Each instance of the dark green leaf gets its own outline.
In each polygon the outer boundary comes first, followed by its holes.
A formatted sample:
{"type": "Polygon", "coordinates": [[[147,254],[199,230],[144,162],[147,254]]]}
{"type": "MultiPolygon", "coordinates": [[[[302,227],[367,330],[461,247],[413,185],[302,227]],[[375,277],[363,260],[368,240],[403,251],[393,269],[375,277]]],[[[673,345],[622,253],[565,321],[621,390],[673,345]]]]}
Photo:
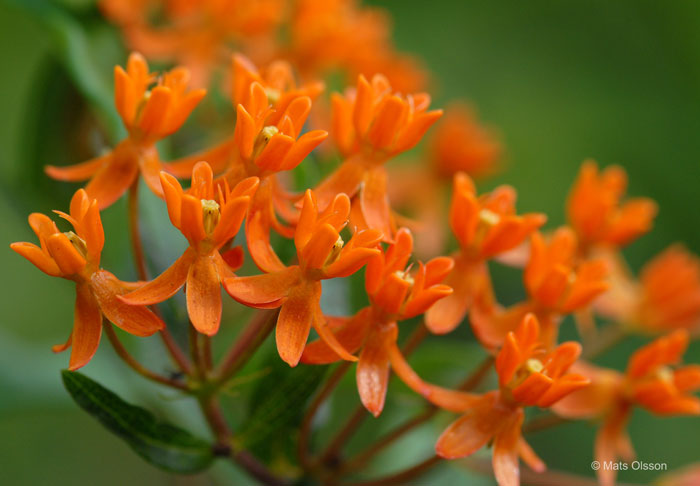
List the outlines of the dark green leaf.
{"type": "Polygon", "coordinates": [[[127,403],[115,394],[81,373],[64,370],[62,376],[64,385],[78,405],[99,421],[108,429],[123,439],[141,456],[150,463],[165,470],[178,473],[193,473],[207,468],[214,459],[211,445],[205,441],[195,437],[186,431],[167,423],[160,422],[147,410],[127,403]]]}
{"type": "MultiPolygon", "coordinates": [[[[257,454],[272,455],[281,453],[286,456],[289,449],[293,450],[293,444],[283,444],[284,440],[292,439],[298,430],[307,402],[322,381],[328,367],[302,365],[292,368],[282,361],[275,350],[270,355],[264,368],[269,370],[268,374],[258,382],[250,400],[250,412],[237,437],[239,444],[257,454]]],[[[282,458],[277,457],[278,462],[282,458]]]]}

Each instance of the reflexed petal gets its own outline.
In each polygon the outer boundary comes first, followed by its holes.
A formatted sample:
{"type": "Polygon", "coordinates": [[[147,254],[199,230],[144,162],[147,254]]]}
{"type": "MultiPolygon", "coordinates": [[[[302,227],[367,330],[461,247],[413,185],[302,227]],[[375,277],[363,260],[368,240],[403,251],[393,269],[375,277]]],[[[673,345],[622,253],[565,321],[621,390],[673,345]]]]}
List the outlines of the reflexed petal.
{"type": "Polygon", "coordinates": [[[502,429],[497,433],[494,439],[492,460],[493,464],[494,474],[499,486],[519,486],[519,466],[518,462],[519,450],[519,443],[521,436],[521,427],[524,417],[522,410],[518,410],[518,412],[512,415],[508,421],[504,424],[502,429]]]}
{"type": "Polygon", "coordinates": [[[186,295],[188,313],[192,324],[198,332],[211,336],[218,331],[221,319],[222,307],[220,281],[214,257],[210,255],[196,258],[190,267],[187,277],[186,295]]]}
{"type": "Polygon", "coordinates": [[[379,230],[383,235],[385,241],[391,241],[394,232],[393,227],[393,222],[391,216],[391,210],[387,193],[386,169],[382,166],[365,173],[365,176],[360,191],[360,205],[364,219],[368,228],[379,230]]]}
{"type": "Polygon", "coordinates": [[[312,323],[314,328],[322,340],[327,343],[330,348],[341,358],[348,361],[357,361],[357,358],[353,355],[351,351],[347,350],[328,326],[319,308],[315,314],[312,323]]]}
{"type": "Polygon", "coordinates": [[[394,322],[392,325],[382,328],[372,327],[368,334],[357,365],[356,379],[359,394],[362,402],[366,409],[376,417],[381,413],[384,405],[388,384],[390,359],[389,354],[389,348],[395,341],[399,332],[394,322]]]}
{"type": "Polygon", "coordinates": [[[276,329],[276,340],[278,352],[281,358],[292,367],[297,365],[303,352],[310,330],[314,315],[319,305],[321,290],[320,283],[298,285],[290,289],[288,296],[281,307],[276,329]]]}
{"type": "Polygon", "coordinates": [[[166,326],[155,314],[143,306],[131,306],[121,301],[118,297],[128,292],[126,287],[112,274],[104,270],[99,270],[91,275],[91,285],[92,291],[99,304],[100,308],[107,319],[128,333],[138,336],[149,336],[166,326]]]}
{"type": "Polygon", "coordinates": [[[530,469],[538,473],[542,473],[546,470],[546,466],[542,459],[538,457],[534,451],[525,440],[521,437],[518,443],[518,452],[522,460],[528,465],[530,469]]]}
{"type": "Polygon", "coordinates": [[[236,145],[233,137],[231,137],[210,149],[204,150],[193,155],[178,159],[174,161],[162,164],[164,170],[178,178],[183,179],[189,178],[195,165],[201,161],[206,161],[211,167],[214,173],[218,174],[224,171],[232,161],[236,145]]]}
{"type": "Polygon", "coordinates": [[[102,315],[99,307],[87,284],[81,284],[76,286],[76,290],[77,294],[76,298],[73,331],[70,339],[67,345],[72,341],[72,349],[70,358],[69,369],[72,371],[77,370],[89,362],[97,350],[101,336],[102,326],[102,315]]]}
{"type": "Polygon", "coordinates": [[[48,176],[54,179],[64,181],[80,181],[88,179],[94,175],[103,165],[110,163],[112,155],[113,154],[109,153],[102,156],[91,159],[85,162],[69,166],[55,166],[49,165],[45,167],[45,171],[48,176]]]}
{"type": "MultiPolygon", "coordinates": [[[[354,316],[350,317],[339,317],[325,316],[329,330],[334,333],[337,340],[347,351],[353,353],[360,349],[365,338],[370,320],[370,308],[364,308],[354,316]]],[[[327,364],[343,359],[322,339],[318,339],[307,344],[301,359],[301,363],[314,364],[327,364]]]]}
{"type": "Polygon", "coordinates": [[[292,266],[278,272],[247,277],[238,277],[228,278],[224,280],[224,288],[232,297],[242,304],[253,307],[264,308],[270,308],[279,307],[291,288],[299,284],[301,274],[298,266],[292,266]]]}
{"type": "Polygon", "coordinates": [[[436,444],[436,451],[439,456],[448,459],[465,457],[475,452],[488,443],[500,427],[503,419],[507,416],[508,412],[494,406],[495,402],[495,395],[488,394],[472,408],[448,427],[439,438],[436,444]]]}
{"type": "Polygon", "coordinates": [[[135,151],[126,146],[119,145],[114,151],[112,159],[109,164],[102,166],[94,175],[85,188],[86,192],[90,198],[97,199],[100,209],[104,209],[112,204],[122,196],[133,182],[138,175],[139,165],[135,151]]]}
{"type": "Polygon", "coordinates": [[[124,302],[131,305],[150,305],[162,302],[173,296],[185,283],[190,267],[193,263],[196,257],[196,253],[193,249],[188,248],[183,255],[176,260],[173,264],[160,275],[137,290],[119,297],[124,302]]]}

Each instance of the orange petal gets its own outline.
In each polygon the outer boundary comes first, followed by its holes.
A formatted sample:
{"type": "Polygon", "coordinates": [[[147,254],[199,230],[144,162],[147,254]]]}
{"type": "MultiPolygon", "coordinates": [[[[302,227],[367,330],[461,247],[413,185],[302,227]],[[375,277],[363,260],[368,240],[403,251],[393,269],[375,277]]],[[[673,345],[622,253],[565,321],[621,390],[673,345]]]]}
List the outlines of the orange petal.
{"type": "Polygon", "coordinates": [[[324,224],[316,228],[313,234],[305,246],[301,249],[300,256],[300,260],[307,268],[319,269],[324,265],[331,253],[339,237],[338,231],[334,227],[329,224],[324,224]]]}
{"type": "Polygon", "coordinates": [[[172,265],[156,278],[142,286],[139,289],[119,297],[124,302],[131,305],[149,305],[162,302],[173,296],[185,283],[190,267],[196,258],[196,252],[189,247],[172,265]]]}
{"type": "Polygon", "coordinates": [[[389,347],[396,340],[398,333],[397,325],[393,324],[381,328],[371,327],[357,365],[356,380],[359,394],[362,402],[366,409],[376,417],[381,413],[384,405],[388,384],[390,359],[389,354],[389,347]]]}
{"type": "Polygon", "coordinates": [[[270,243],[270,227],[269,214],[264,210],[257,210],[251,206],[246,223],[246,238],[249,252],[253,260],[262,271],[269,272],[277,272],[282,270],[286,267],[279,258],[270,243]]]}
{"type": "Polygon", "coordinates": [[[135,152],[127,148],[121,149],[118,146],[113,153],[112,160],[97,171],[85,188],[89,197],[93,199],[97,199],[100,209],[104,209],[112,204],[122,196],[131,185],[138,175],[139,166],[138,161],[135,157],[135,152]]]}
{"type": "Polygon", "coordinates": [[[328,344],[329,347],[341,358],[347,361],[357,361],[357,358],[351,353],[353,352],[347,350],[344,346],[337,338],[335,334],[327,325],[324,316],[319,309],[314,316],[312,323],[321,340],[328,344]]]}
{"type": "Polygon", "coordinates": [[[542,473],[546,470],[546,466],[544,462],[538,456],[526,441],[521,437],[518,443],[518,452],[522,460],[528,465],[530,469],[538,473],[542,473]]]}
{"type": "Polygon", "coordinates": [[[109,153],[102,156],[91,159],[85,162],[69,166],[62,167],[49,165],[45,167],[45,171],[48,176],[57,180],[74,182],[88,179],[94,175],[102,166],[110,162],[112,155],[113,154],[109,153]]]}
{"type": "Polygon", "coordinates": [[[298,266],[292,266],[278,272],[247,277],[238,277],[228,278],[224,280],[224,288],[234,299],[243,304],[248,306],[260,308],[270,308],[279,307],[291,288],[298,285],[300,280],[300,271],[298,266]]]}
{"type": "MultiPolygon", "coordinates": [[[[338,342],[348,351],[353,353],[360,349],[367,333],[367,329],[370,322],[370,308],[364,308],[352,317],[341,317],[325,316],[328,328],[335,336],[338,342]]],[[[301,363],[314,364],[327,364],[343,359],[322,339],[318,339],[307,344],[301,359],[301,363]]]]}
{"type": "Polygon", "coordinates": [[[461,417],[451,424],[440,436],[435,447],[438,455],[447,459],[454,459],[468,456],[481,448],[491,440],[506,416],[503,410],[495,407],[495,395],[487,394],[461,417]]]}
{"type": "Polygon", "coordinates": [[[173,101],[173,91],[163,86],[157,86],[151,90],[150,96],[146,102],[140,115],[138,122],[139,129],[146,134],[156,137],[159,136],[160,130],[166,121],[166,116],[170,106],[173,101]]]}
{"type": "Polygon", "coordinates": [[[386,169],[381,166],[365,173],[364,179],[360,191],[360,206],[363,216],[368,228],[377,230],[383,233],[384,241],[392,241],[394,231],[391,215],[391,210],[387,193],[387,176],[386,169]]]}
{"type": "Polygon", "coordinates": [[[222,308],[220,281],[213,255],[196,258],[190,267],[187,277],[186,295],[188,314],[193,325],[198,332],[211,336],[217,333],[220,324],[222,308]]]}
{"type": "Polygon", "coordinates": [[[290,151],[294,144],[294,139],[290,136],[279,133],[271,138],[259,156],[255,160],[255,164],[262,170],[276,171],[280,170],[286,154],[290,151]]]}
{"type": "Polygon", "coordinates": [[[492,460],[495,478],[500,486],[519,486],[519,466],[518,462],[519,450],[519,443],[521,436],[521,426],[524,418],[524,414],[520,408],[516,413],[512,415],[499,432],[495,435],[493,447],[493,456],[492,460]]]}
{"type": "Polygon", "coordinates": [[[77,370],[89,362],[97,350],[101,336],[102,326],[102,316],[100,309],[96,300],[87,284],[81,284],[76,286],[77,295],[75,304],[73,332],[66,347],[72,342],[72,348],[69,365],[71,371],[77,370]]]}
{"type": "Polygon", "coordinates": [[[306,133],[296,140],[294,144],[286,154],[280,166],[280,170],[291,170],[300,164],[304,158],[308,156],[317,146],[327,138],[328,132],[321,130],[313,130],[306,133]]]}
{"type": "Polygon", "coordinates": [[[328,206],[338,194],[343,193],[352,198],[359,190],[366,169],[361,164],[359,159],[352,158],[345,161],[330,175],[321,182],[314,190],[314,194],[317,198],[319,210],[323,210],[328,206]]]}
{"type": "Polygon", "coordinates": [[[108,320],[128,333],[138,336],[149,336],[165,327],[164,323],[154,314],[144,306],[131,306],[121,301],[118,297],[127,293],[127,287],[120,282],[115,276],[104,270],[99,270],[91,275],[91,288],[102,312],[108,320]]]}
{"type": "Polygon", "coordinates": [[[454,330],[464,318],[474,297],[481,289],[490,284],[486,267],[484,262],[471,262],[457,256],[454,268],[444,280],[444,284],[450,286],[454,292],[434,303],[426,312],[426,325],[433,334],[444,334],[454,330]]]}
{"type": "Polygon", "coordinates": [[[318,310],[321,291],[320,283],[298,285],[290,289],[287,298],[282,305],[276,327],[276,342],[279,356],[292,367],[297,365],[303,352],[310,330],[314,314],[318,310]]]}
{"type": "Polygon", "coordinates": [[[443,110],[431,110],[433,111],[415,114],[408,126],[402,131],[397,140],[394,152],[402,152],[411,149],[420,141],[427,131],[443,114],[443,110]]]}
{"type": "Polygon", "coordinates": [[[357,272],[369,261],[380,254],[380,250],[373,248],[354,248],[346,252],[342,252],[337,260],[325,268],[325,274],[327,278],[344,278],[357,272]]]}
{"type": "Polygon", "coordinates": [[[181,225],[180,229],[183,234],[188,240],[191,246],[196,248],[200,242],[206,238],[206,234],[203,223],[203,217],[202,204],[201,200],[194,197],[188,194],[184,194],[181,200],[181,225]]]}
{"type": "Polygon", "coordinates": [[[376,114],[367,133],[367,138],[372,146],[381,150],[388,150],[397,136],[398,129],[404,121],[408,111],[408,103],[396,95],[385,97],[376,109],[376,114]]]}
{"type": "Polygon", "coordinates": [[[142,151],[139,160],[139,165],[142,177],[151,191],[160,198],[164,198],[163,190],[160,178],[160,175],[162,167],[157,150],[153,147],[148,150],[142,151]]]}
{"type": "Polygon", "coordinates": [[[86,260],[73,245],[64,233],[56,233],[47,238],[46,242],[47,250],[64,275],[72,275],[77,274],[86,266],[86,260]]]}
{"type": "Polygon", "coordinates": [[[550,388],[553,384],[553,380],[541,373],[533,373],[521,384],[513,389],[513,398],[520,403],[530,405],[536,405],[539,400],[550,388]]]}
{"type": "Polygon", "coordinates": [[[25,258],[35,265],[39,269],[48,275],[57,277],[61,275],[61,271],[54,260],[37,246],[31,243],[25,242],[17,242],[10,245],[11,249],[25,258]]]}

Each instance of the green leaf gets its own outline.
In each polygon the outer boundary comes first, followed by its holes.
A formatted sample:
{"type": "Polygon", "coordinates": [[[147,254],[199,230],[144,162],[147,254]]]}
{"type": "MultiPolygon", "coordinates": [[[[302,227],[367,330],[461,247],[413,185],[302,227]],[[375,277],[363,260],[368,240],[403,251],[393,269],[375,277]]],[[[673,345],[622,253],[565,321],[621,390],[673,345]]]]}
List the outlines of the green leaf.
{"type": "Polygon", "coordinates": [[[94,417],[108,429],[126,441],[132,449],[148,462],[160,468],[177,473],[193,473],[207,468],[212,462],[214,458],[212,447],[208,442],[193,436],[189,432],[167,423],[160,422],[147,410],[127,403],[114,393],[81,373],[64,370],[62,376],[64,386],[78,405],[94,417]]]}
{"type": "Polygon", "coordinates": [[[263,368],[270,372],[258,382],[252,393],[249,405],[250,412],[237,436],[238,444],[273,463],[283,461],[285,456],[290,460],[294,455],[294,438],[301,422],[307,402],[322,382],[328,367],[303,365],[292,368],[282,361],[275,350],[269,355],[263,368]]]}

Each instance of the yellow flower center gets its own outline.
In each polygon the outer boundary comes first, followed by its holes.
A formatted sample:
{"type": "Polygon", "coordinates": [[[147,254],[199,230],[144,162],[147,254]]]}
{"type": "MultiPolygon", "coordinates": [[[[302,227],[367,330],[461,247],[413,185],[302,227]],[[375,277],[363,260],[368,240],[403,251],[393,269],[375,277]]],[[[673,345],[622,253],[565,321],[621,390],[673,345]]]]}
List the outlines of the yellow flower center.
{"type": "Polygon", "coordinates": [[[333,263],[337,260],[344,245],[344,240],[339,236],[332,248],[331,252],[325,261],[324,266],[329,265],[333,263]]]}
{"type": "Polygon", "coordinates": [[[537,372],[537,373],[541,372],[545,368],[544,367],[541,361],[537,359],[531,359],[533,358],[529,359],[525,362],[524,367],[527,371],[529,374],[537,372]]]}
{"type": "Polygon", "coordinates": [[[415,281],[412,275],[407,271],[402,271],[401,270],[394,272],[394,274],[401,279],[407,282],[410,286],[414,286],[415,281]]]}
{"type": "Polygon", "coordinates": [[[219,221],[220,217],[220,207],[218,203],[214,200],[202,199],[201,202],[202,206],[203,218],[203,224],[206,234],[209,235],[213,232],[219,221]]]}
{"type": "Polygon", "coordinates": [[[275,126],[265,126],[260,132],[255,142],[253,150],[253,154],[252,158],[255,159],[260,155],[274,135],[279,134],[279,129],[275,126]]]}
{"type": "Polygon", "coordinates": [[[673,382],[674,378],[674,373],[672,369],[670,367],[666,366],[661,366],[656,372],[656,376],[661,380],[668,383],[673,382]]]}
{"type": "Polygon", "coordinates": [[[87,257],[87,246],[85,240],[72,231],[64,232],[64,233],[71,243],[76,250],[85,258],[87,257]]]}
{"type": "Polygon", "coordinates": [[[490,227],[495,225],[499,223],[501,218],[498,214],[488,209],[482,209],[479,213],[480,222],[490,227]]]}
{"type": "Polygon", "coordinates": [[[267,94],[268,102],[272,105],[276,105],[279,100],[281,96],[281,92],[279,90],[272,88],[267,87],[269,88],[265,88],[266,96],[267,94]]]}

